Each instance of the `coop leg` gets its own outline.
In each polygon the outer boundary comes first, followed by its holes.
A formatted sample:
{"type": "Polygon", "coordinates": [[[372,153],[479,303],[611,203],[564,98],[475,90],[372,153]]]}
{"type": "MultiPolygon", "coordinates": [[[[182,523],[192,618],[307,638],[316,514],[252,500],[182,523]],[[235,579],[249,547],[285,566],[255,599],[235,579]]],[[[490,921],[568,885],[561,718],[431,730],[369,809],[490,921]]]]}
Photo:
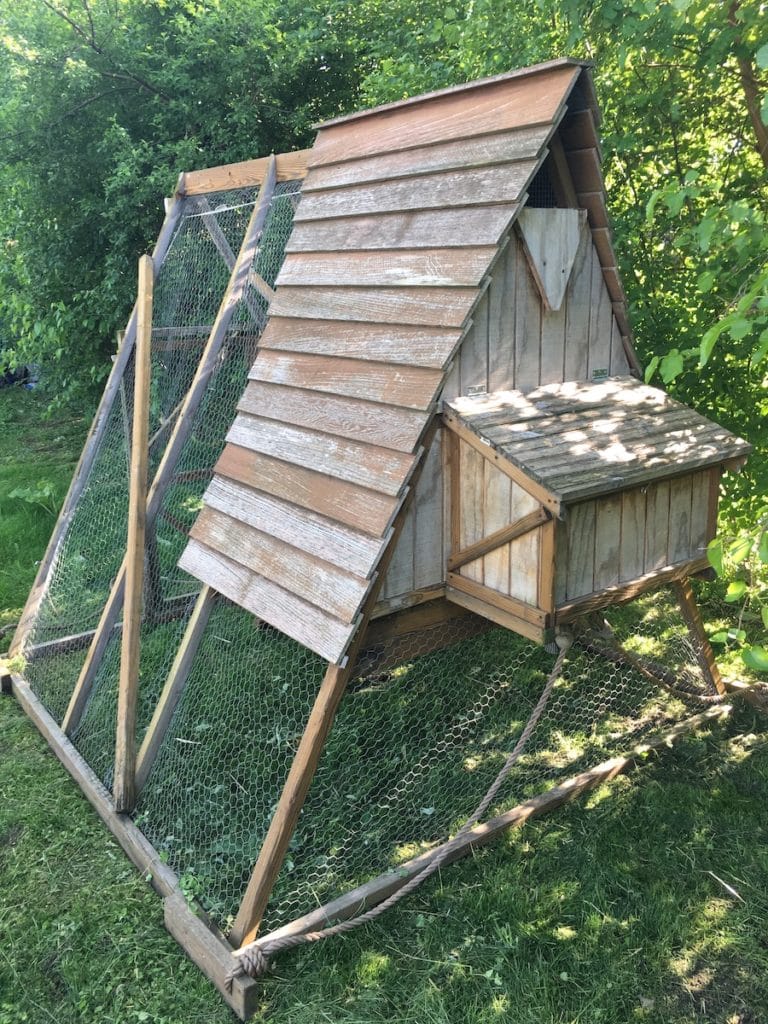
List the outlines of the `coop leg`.
{"type": "Polygon", "coordinates": [[[181,697],[217,596],[216,592],[205,585],[199,595],[152,718],[143,740],[137,759],[135,784],[137,797],[143,788],[151,770],[175,710],[181,697]]]}
{"type": "Polygon", "coordinates": [[[705,631],[699,610],[691,587],[690,580],[685,580],[672,583],[672,587],[692,639],[697,660],[704,678],[721,695],[727,692],[719,671],[713,652],[705,631]]]}

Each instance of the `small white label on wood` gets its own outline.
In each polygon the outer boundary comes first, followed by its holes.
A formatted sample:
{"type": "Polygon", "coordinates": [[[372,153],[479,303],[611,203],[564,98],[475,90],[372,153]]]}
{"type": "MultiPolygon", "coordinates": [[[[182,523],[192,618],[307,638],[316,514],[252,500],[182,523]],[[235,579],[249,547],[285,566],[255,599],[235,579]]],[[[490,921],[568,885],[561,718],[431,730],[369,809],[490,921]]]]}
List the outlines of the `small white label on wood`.
{"type": "Polygon", "coordinates": [[[586,225],[587,211],[578,209],[544,208],[526,207],[521,213],[517,222],[532,273],[547,309],[554,312],[560,309],[564,298],[576,257],[582,232],[586,225]]]}

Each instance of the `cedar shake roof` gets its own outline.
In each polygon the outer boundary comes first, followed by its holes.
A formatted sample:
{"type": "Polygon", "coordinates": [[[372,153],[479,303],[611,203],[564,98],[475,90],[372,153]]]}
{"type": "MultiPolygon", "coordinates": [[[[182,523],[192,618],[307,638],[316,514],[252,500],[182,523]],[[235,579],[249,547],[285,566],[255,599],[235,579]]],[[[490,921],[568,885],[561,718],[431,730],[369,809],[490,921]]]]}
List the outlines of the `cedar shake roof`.
{"type": "Polygon", "coordinates": [[[525,395],[518,391],[504,391],[475,398],[461,397],[446,405],[444,416],[457,418],[503,458],[513,464],[562,503],[595,497],[745,457],[751,450],[750,444],[660,391],[628,376],[597,383],[582,381],[547,385],[525,395]]]}
{"type": "Polygon", "coordinates": [[[435,410],[448,366],[459,345],[497,257],[572,98],[563,143],[581,205],[589,209],[590,224],[622,334],[628,335],[623,296],[607,231],[591,79],[585,64],[563,60],[342,118],[320,127],[266,327],[240,408],[180,565],[199,579],[333,663],[341,660],[356,628],[359,613],[391,534],[392,521],[407,494],[408,480],[423,453],[421,441],[435,410]]]}

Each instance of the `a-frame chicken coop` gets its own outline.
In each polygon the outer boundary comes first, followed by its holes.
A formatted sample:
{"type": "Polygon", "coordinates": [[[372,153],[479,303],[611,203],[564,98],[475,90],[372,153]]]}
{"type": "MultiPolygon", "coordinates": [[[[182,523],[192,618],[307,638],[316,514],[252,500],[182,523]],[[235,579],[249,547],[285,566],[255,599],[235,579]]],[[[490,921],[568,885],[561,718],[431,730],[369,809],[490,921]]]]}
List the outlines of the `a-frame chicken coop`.
{"type": "Polygon", "coordinates": [[[720,474],[744,461],[748,444],[640,381],[606,212],[595,96],[589,67],[567,58],[326,122],[309,151],[182,175],[71,490],[15,640],[14,690],[131,857],[166,898],[168,926],[243,1017],[253,1005],[255,985],[242,971],[227,982],[236,946],[271,950],[276,937],[299,936],[378,904],[433,861],[485,792],[528,720],[545,678],[551,699],[515,772],[491,806],[495,817],[464,832],[449,859],[621,771],[637,753],[730,709],[687,580],[707,567],[705,548],[715,532],[720,474]],[[152,477],[148,495],[128,518],[130,466],[152,477]],[[652,590],[654,601],[621,605],[652,590]],[[600,614],[617,607],[610,629],[600,614]]]}

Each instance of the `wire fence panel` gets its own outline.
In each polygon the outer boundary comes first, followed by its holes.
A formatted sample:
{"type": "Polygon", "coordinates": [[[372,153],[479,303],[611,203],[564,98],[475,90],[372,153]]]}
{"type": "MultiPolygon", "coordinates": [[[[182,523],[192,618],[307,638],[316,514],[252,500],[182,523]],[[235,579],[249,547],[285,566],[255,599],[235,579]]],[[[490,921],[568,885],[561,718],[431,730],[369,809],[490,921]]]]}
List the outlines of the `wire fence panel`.
{"type": "MultiPolygon", "coordinates": [[[[88,647],[126,549],[130,443],[133,408],[133,361],[131,357],[110,416],[101,446],[51,571],[46,591],[24,644],[25,676],[52,716],[60,722],[85,659],[88,647]]],[[[207,341],[258,194],[256,187],[188,199],[154,287],[150,424],[150,478],[159,465],[207,341]]],[[[251,284],[235,311],[219,360],[164,499],[156,525],[148,533],[142,657],[145,649],[156,674],[169,666],[200,583],[175,567],[234,415],[266,318],[268,302],[251,284]],[[155,646],[167,651],[161,664],[150,654],[155,646]],[[162,628],[162,644],[154,632],[162,628]]],[[[99,670],[90,703],[74,739],[103,781],[109,781],[113,748],[117,659],[120,646],[118,625],[99,670]]],[[[283,182],[277,185],[253,268],[269,285],[275,284],[298,197],[300,182],[283,182]]],[[[147,719],[147,709],[162,685],[142,668],[140,724],[147,719]]]]}
{"type": "MultiPolygon", "coordinates": [[[[262,932],[280,926],[444,841],[455,833],[480,800],[523,730],[553,664],[554,655],[506,630],[481,625],[473,617],[452,620],[366,652],[342,702],[265,917],[262,932]]],[[[137,809],[136,822],[179,875],[186,893],[195,896],[225,931],[231,925],[268,828],[326,665],[308,650],[221,598],[207,627],[187,685],[137,809]]],[[[491,816],[625,750],[653,732],[706,707],[697,696],[709,693],[698,668],[695,650],[673,602],[659,595],[610,612],[614,640],[675,676],[693,695],[683,702],[626,664],[617,664],[575,642],[546,710],[491,816]]]]}

